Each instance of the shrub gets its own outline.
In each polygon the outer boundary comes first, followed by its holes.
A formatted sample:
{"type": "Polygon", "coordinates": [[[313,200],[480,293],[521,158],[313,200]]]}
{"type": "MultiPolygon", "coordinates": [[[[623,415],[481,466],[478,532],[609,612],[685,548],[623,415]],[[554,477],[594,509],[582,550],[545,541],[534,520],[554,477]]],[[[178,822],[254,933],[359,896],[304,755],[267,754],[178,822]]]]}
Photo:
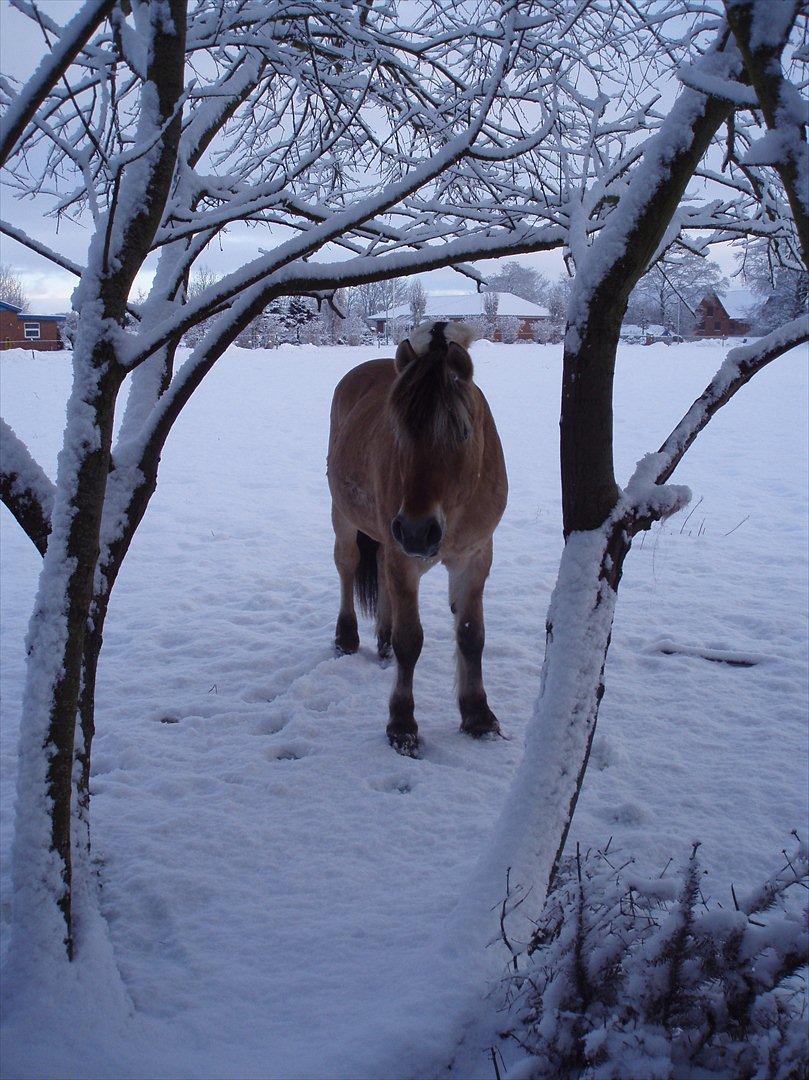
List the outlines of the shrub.
{"type": "Polygon", "coordinates": [[[681,875],[648,880],[633,874],[631,862],[619,867],[610,850],[573,858],[562,865],[529,949],[530,958],[524,971],[515,976],[517,1024],[508,1033],[530,1054],[508,1073],[523,1080],[556,1077],[628,1078],[721,1077],[793,1080],[805,1076],[807,1001],[805,980],[800,971],[809,963],[806,892],[809,875],[809,851],[803,843],[781,868],[750,896],[740,902],[731,888],[732,904],[708,906],[701,893],[697,844],[681,875]]]}
{"type": "Polygon", "coordinates": [[[516,343],[522,323],[521,319],[515,316],[498,317],[498,324],[501,336],[501,340],[505,343],[516,343]]]}

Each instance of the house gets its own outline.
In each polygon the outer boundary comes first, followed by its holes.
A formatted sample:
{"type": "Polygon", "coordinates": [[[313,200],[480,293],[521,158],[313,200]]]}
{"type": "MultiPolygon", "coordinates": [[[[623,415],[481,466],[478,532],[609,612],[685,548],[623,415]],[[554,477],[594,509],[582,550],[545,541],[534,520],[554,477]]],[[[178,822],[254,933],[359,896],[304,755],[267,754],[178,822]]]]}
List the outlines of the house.
{"type": "Polygon", "coordinates": [[[714,291],[709,290],[693,311],[694,323],[692,334],[695,337],[714,337],[741,336],[749,333],[751,324],[748,316],[751,306],[749,296],[742,290],[726,294],[721,300],[714,291]]]}
{"type": "Polygon", "coordinates": [[[16,305],[0,300],[0,350],[19,348],[42,350],[59,350],[63,348],[60,335],[60,328],[67,316],[49,314],[43,315],[29,314],[16,305]]]}
{"type": "MultiPolygon", "coordinates": [[[[428,293],[424,319],[449,322],[465,320],[473,321],[485,319],[484,299],[497,296],[497,312],[494,318],[495,329],[493,335],[494,340],[503,340],[504,332],[510,329],[514,331],[512,339],[534,341],[537,326],[549,326],[551,317],[549,309],[525,300],[510,293],[472,292],[462,294],[448,295],[428,293]],[[516,325],[507,326],[506,320],[516,320],[516,325]]],[[[393,323],[408,329],[412,323],[412,315],[409,303],[383,312],[378,312],[369,316],[368,323],[380,336],[391,332],[393,323]]]]}

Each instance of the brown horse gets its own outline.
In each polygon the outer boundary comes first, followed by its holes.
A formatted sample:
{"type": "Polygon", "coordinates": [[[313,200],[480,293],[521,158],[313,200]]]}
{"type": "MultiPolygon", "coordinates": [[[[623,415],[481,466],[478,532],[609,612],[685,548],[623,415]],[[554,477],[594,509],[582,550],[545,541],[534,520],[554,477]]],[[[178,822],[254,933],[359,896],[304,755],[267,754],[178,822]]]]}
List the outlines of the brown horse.
{"type": "Polygon", "coordinates": [[[499,732],[498,720],[488,705],[481,664],[484,643],[483,590],[492,563],[492,536],[507,504],[507,478],[500,440],[486,399],[473,380],[473,365],[467,349],[475,333],[467,325],[438,322],[419,325],[398,347],[395,360],[382,359],[365,362],[348,373],[337,386],[332,403],[328,464],[335,543],[334,556],[342,588],[335,644],[339,653],[354,653],[360,647],[353,592],[366,613],[375,614],[379,658],[395,654],[398,671],[389,706],[388,740],[401,753],[415,755],[419,743],[412,688],[414,669],[424,642],[418,607],[419,577],[439,561],[448,567],[450,608],[455,618],[458,663],[461,730],[475,737],[499,732]]]}

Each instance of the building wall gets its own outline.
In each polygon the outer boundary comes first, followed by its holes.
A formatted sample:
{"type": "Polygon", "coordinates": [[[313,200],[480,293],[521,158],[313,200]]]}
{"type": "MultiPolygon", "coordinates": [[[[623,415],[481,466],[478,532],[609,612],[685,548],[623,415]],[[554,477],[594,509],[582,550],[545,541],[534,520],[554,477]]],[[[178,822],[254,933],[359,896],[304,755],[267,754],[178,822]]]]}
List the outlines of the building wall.
{"type": "Polygon", "coordinates": [[[59,335],[60,320],[52,319],[45,320],[33,318],[27,318],[23,315],[0,310],[0,349],[22,348],[43,351],[50,351],[62,349],[59,335]],[[36,323],[39,328],[39,338],[30,338],[25,337],[24,323],[36,323]]]}

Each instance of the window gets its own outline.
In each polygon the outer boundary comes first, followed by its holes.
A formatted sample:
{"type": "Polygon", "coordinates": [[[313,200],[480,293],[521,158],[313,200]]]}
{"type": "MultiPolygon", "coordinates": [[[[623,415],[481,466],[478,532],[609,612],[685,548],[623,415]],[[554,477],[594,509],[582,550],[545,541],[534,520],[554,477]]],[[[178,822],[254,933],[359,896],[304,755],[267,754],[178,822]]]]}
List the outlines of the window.
{"type": "Polygon", "coordinates": [[[40,339],[40,324],[35,322],[26,322],[23,324],[24,328],[24,333],[25,339],[32,340],[36,340],[40,339]]]}

